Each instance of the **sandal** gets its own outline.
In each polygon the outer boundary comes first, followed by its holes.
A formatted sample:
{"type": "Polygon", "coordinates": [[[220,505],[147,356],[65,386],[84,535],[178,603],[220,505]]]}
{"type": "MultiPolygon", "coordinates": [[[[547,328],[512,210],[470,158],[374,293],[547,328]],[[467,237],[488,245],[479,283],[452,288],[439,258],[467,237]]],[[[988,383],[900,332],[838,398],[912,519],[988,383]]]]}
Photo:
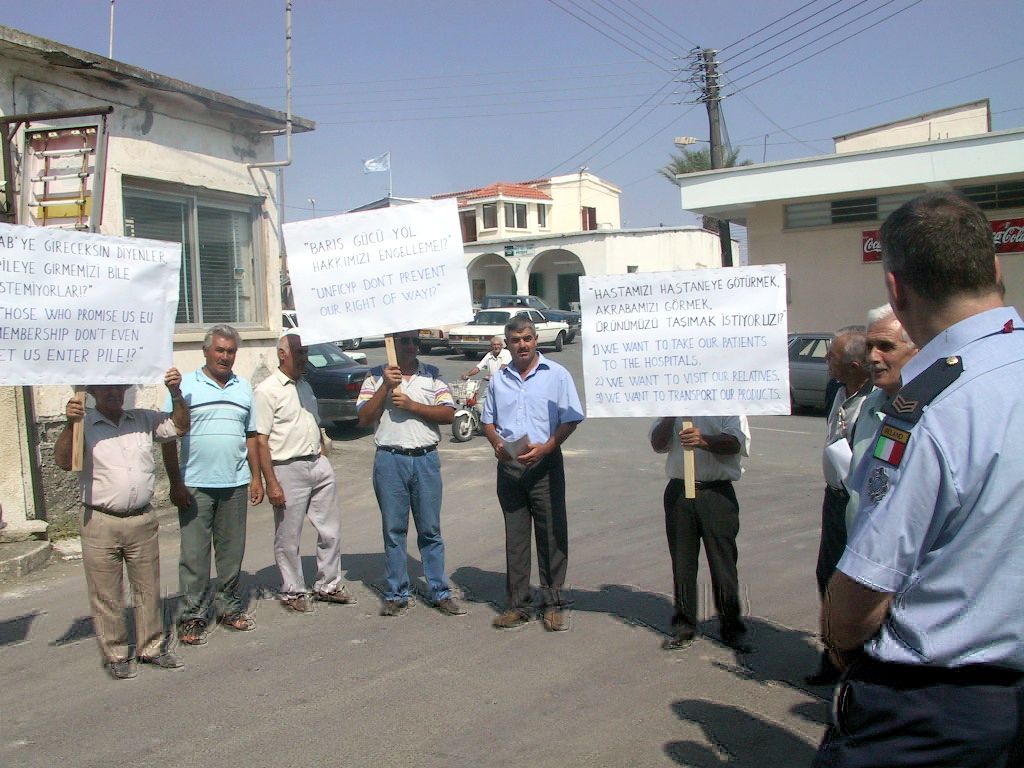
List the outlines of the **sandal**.
{"type": "Polygon", "coordinates": [[[178,626],[177,635],[180,642],[187,645],[196,646],[204,645],[207,643],[206,622],[200,619],[191,619],[183,622],[178,626]]]}
{"type": "Polygon", "coordinates": [[[256,626],[254,619],[249,615],[241,611],[223,615],[217,618],[218,624],[235,631],[245,632],[254,630],[256,626]]]}

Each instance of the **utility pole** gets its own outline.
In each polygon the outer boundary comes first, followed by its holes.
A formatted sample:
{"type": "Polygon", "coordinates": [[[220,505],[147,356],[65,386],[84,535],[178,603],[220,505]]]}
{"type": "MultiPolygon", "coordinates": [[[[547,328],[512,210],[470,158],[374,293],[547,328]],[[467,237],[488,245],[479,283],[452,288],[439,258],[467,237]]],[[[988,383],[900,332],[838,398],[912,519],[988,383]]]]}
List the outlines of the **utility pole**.
{"type": "MultiPolygon", "coordinates": [[[[710,139],[710,156],[712,169],[719,169],[725,167],[724,148],[722,142],[720,103],[721,99],[718,78],[718,63],[715,58],[717,51],[708,47],[700,51],[700,69],[703,74],[704,83],[702,100],[706,103],[709,121],[710,139]]],[[[728,220],[719,219],[718,223],[722,260],[722,266],[733,267],[731,232],[728,220]]]]}

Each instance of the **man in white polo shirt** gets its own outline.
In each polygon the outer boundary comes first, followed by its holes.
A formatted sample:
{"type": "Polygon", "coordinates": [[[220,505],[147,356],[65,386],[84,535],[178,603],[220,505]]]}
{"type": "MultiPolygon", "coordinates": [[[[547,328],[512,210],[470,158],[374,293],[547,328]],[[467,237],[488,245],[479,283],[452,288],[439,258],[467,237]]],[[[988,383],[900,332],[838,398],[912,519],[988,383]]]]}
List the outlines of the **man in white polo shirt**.
{"type": "Polygon", "coordinates": [[[293,327],[278,341],[279,369],[258,385],[254,394],[259,462],[265,483],[267,497],[274,509],[275,529],[274,551],[282,582],[280,593],[282,604],[288,610],[303,613],[311,610],[303,575],[299,551],[301,529],[307,515],[317,532],[317,575],[313,587],[313,597],[318,600],[338,604],[354,604],[356,600],[342,583],[340,556],[340,514],[337,500],[335,473],[328,459],[320,428],[316,399],[310,386],[302,377],[306,368],[308,348],[302,345],[299,329],[293,327]]]}
{"type": "Polygon", "coordinates": [[[382,615],[399,616],[407,611],[410,593],[406,546],[410,508],[416,528],[418,544],[432,603],[443,615],[461,616],[467,612],[452,596],[444,565],[444,546],[440,525],[442,486],[439,457],[436,448],[440,438],[439,424],[450,424],[454,415],[454,401],[436,366],[421,364],[416,355],[417,334],[413,330],[394,335],[398,366],[376,366],[365,379],[357,403],[360,426],[375,426],[376,452],[373,471],[373,485],[382,516],[385,557],[386,592],[382,615]]]}
{"type": "MultiPolygon", "coordinates": [[[[205,644],[208,619],[212,603],[218,624],[235,631],[250,631],[256,627],[238,590],[246,536],[247,500],[259,505],[265,494],[259,472],[251,384],[232,372],[241,337],[232,326],[223,324],[210,327],[203,341],[204,366],[183,378],[181,389],[191,415],[191,430],[182,440],[183,477],[174,442],[162,444],[163,460],[170,483],[170,498],[178,509],[180,534],[179,579],[182,603],[177,622],[178,641],[196,646],[205,644]],[[211,544],[214,552],[219,586],[214,597],[210,584],[211,544]]],[[[164,410],[170,410],[169,398],[164,410]]]]}

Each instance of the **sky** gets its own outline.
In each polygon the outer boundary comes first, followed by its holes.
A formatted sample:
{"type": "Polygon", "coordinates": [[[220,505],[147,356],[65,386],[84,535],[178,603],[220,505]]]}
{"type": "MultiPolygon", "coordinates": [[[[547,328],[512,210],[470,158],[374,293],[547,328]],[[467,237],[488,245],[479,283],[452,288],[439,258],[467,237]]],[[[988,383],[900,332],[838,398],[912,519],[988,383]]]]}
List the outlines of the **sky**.
{"type": "MultiPolygon", "coordinates": [[[[620,188],[623,227],[692,225],[697,217],[681,209],[678,189],[657,172],[669,161],[675,135],[708,139],[708,115],[687,78],[693,48],[715,48],[723,78],[723,110],[729,140],[745,160],[768,162],[830,153],[834,136],[935,109],[990,98],[994,131],[1024,125],[1024,3],[1019,0],[458,0],[294,0],[292,18],[293,112],[317,123],[316,131],[293,137],[293,165],[285,170],[285,220],[292,221],[338,213],[380,198],[387,193],[388,173],[363,174],[363,160],[390,151],[394,196],[417,197],[587,170],[620,188]]],[[[285,108],[285,0],[115,0],[112,58],[281,111],[285,108]]],[[[0,15],[2,24],[95,53],[108,55],[111,0],[7,0],[0,15]]],[[[278,140],[278,159],[285,155],[284,140],[278,140]]]]}

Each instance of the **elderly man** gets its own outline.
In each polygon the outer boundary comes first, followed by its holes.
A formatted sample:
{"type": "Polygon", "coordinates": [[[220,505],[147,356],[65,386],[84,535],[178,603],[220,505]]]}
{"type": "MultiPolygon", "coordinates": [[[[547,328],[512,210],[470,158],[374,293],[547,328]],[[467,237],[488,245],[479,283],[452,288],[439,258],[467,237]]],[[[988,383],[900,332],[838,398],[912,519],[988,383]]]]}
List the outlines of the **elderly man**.
{"type": "MultiPolygon", "coordinates": [[[[872,446],[883,416],[882,409],[891,403],[902,385],[901,375],[903,367],[917,352],[917,347],[909,337],[888,303],[868,312],[867,321],[866,351],[872,383],[876,388],[865,398],[853,430],[850,475],[872,446]]],[[[846,511],[846,529],[850,530],[859,507],[860,495],[847,477],[845,482],[850,496],[846,511]]]]}
{"type": "Polygon", "coordinates": [[[1018,444],[1024,429],[1024,324],[1016,311],[1003,305],[999,259],[995,255],[990,224],[979,207],[954,193],[932,193],[907,202],[887,218],[880,231],[885,283],[892,308],[920,352],[902,367],[903,385],[889,405],[870,453],[855,469],[852,480],[862,500],[842,558],[828,586],[822,614],[822,633],[838,664],[847,670],[834,698],[833,720],[816,755],[816,766],[1012,766],[1024,761],[1024,614],[1018,608],[1024,584],[1024,504],[1021,499],[1024,456],[1018,444]]]}
{"type": "Polygon", "coordinates": [[[452,595],[446,572],[440,522],[442,487],[439,456],[436,448],[440,438],[439,424],[451,424],[454,413],[454,401],[436,366],[421,364],[416,355],[418,336],[414,330],[394,335],[398,365],[374,367],[364,380],[357,402],[360,426],[374,426],[376,449],[373,468],[373,486],[381,513],[384,544],[386,586],[382,616],[400,616],[407,610],[410,596],[406,543],[410,510],[416,527],[418,545],[432,604],[445,616],[462,616],[467,612],[452,595]]]}
{"type": "Polygon", "coordinates": [[[711,577],[714,601],[720,622],[720,635],[725,644],[740,652],[747,653],[753,649],[744,639],[747,629],[741,617],[737,564],[738,558],[739,506],[733,485],[742,475],[742,457],[749,456],[750,430],[745,416],[705,416],[689,418],[690,426],[685,426],[683,418],[664,417],[655,421],[650,430],[649,439],[654,452],[667,453],[665,469],[669,480],[663,495],[666,533],[672,562],[674,611],[671,621],[671,635],[663,644],[664,649],[673,651],[686,649],[696,637],[698,613],[697,575],[700,546],[704,544],[711,577]],[[693,448],[696,495],[692,500],[685,497],[684,451],[693,448]]]}
{"type": "Polygon", "coordinates": [[[267,497],[273,506],[275,526],[274,551],[282,582],[280,597],[283,608],[298,613],[311,611],[299,553],[301,529],[307,516],[317,532],[317,573],[313,588],[314,600],[344,605],[357,602],[341,581],[340,515],[337,498],[335,473],[325,454],[327,450],[321,431],[317,403],[310,385],[302,378],[307,364],[308,347],[302,345],[299,329],[291,328],[277,343],[279,368],[257,386],[254,395],[255,421],[260,469],[264,478],[267,497]]]}
{"type": "Polygon", "coordinates": [[[191,414],[191,431],[182,441],[183,477],[174,443],[163,443],[163,460],[171,485],[170,496],[178,511],[180,532],[179,577],[182,604],[177,623],[177,638],[185,645],[205,645],[211,603],[219,625],[238,631],[250,631],[256,627],[238,590],[246,537],[247,501],[260,504],[264,491],[259,472],[251,385],[233,373],[233,368],[240,341],[237,331],[229,325],[215,325],[207,331],[203,342],[204,366],[182,380],[181,390],[191,414]],[[214,549],[219,586],[214,598],[210,586],[211,544],[214,549]]]}
{"type": "Polygon", "coordinates": [[[130,679],[137,675],[136,661],[168,670],[184,666],[172,652],[163,649],[164,629],[161,608],[159,563],[158,520],[151,504],[155,484],[153,442],[173,441],[189,431],[189,411],[180,391],[180,373],[172,367],[163,378],[173,403],[170,414],[148,409],[123,409],[127,385],[97,385],[86,388],[95,400],[95,409],[86,409],[74,398],[66,404],[67,424],[56,441],[54,455],[56,465],[69,472],[72,467],[73,425],[81,421],[84,432],[84,462],[80,478],[83,506],[81,533],[84,568],[97,640],[108,672],[115,679],[130,679]],[[136,628],[135,658],[130,654],[124,614],[124,574],[126,569],[133,597],[136,628]]]}
{"type": "MultiPolygon", "coordinates": [[[[822,462],[826,482],[821,514],[821,529],[816,574],[819,595],[823,595],[826,586],[844,549],[846,541],[845,512],[849,495],[844,485],[852,452],[852,435],[853,427],[865,398],[872,388],[865,357],[865,332],[861,326],[849,326],[838,330],[828,352],[827,359],[830,376],[841,383],[829,411],[822,462]]],[[[818,670],[804,679],[812,685],[832,684],[838,678],[838,672],[831,663],[827,651],[822,651],[818,670]]]]}
{"type": "Polygon", "coordinates": [[[484,355],[476,366],[466,373],[462,374],[461,378],[465,380],[477,375],[480,371],[484,371],[486,380],[493,378],[499,370],[511,362],[511,353],[504,346],[504,339],[496,334],[491,340],[489,351],[484,355]]]}
{"type": "Polygon", "coordinates": [[[531,523],[535,531],[540,582],[544,605],[543,620],[546,630],[556,632],[570,629],[561,590],[566,576],[568,542],[564,467],[561,446],[585,417],[569,371],[538,352],[536,328],[526,316],[516,315],[505,325],[506,340],[513,361],[492,378],[482,417],[485,434],[497,457],[497,495],[504,517],[506,533],[507,583],[507,609],[493,621],[494,628],[511,629],[530,621],[531,523]]]}

